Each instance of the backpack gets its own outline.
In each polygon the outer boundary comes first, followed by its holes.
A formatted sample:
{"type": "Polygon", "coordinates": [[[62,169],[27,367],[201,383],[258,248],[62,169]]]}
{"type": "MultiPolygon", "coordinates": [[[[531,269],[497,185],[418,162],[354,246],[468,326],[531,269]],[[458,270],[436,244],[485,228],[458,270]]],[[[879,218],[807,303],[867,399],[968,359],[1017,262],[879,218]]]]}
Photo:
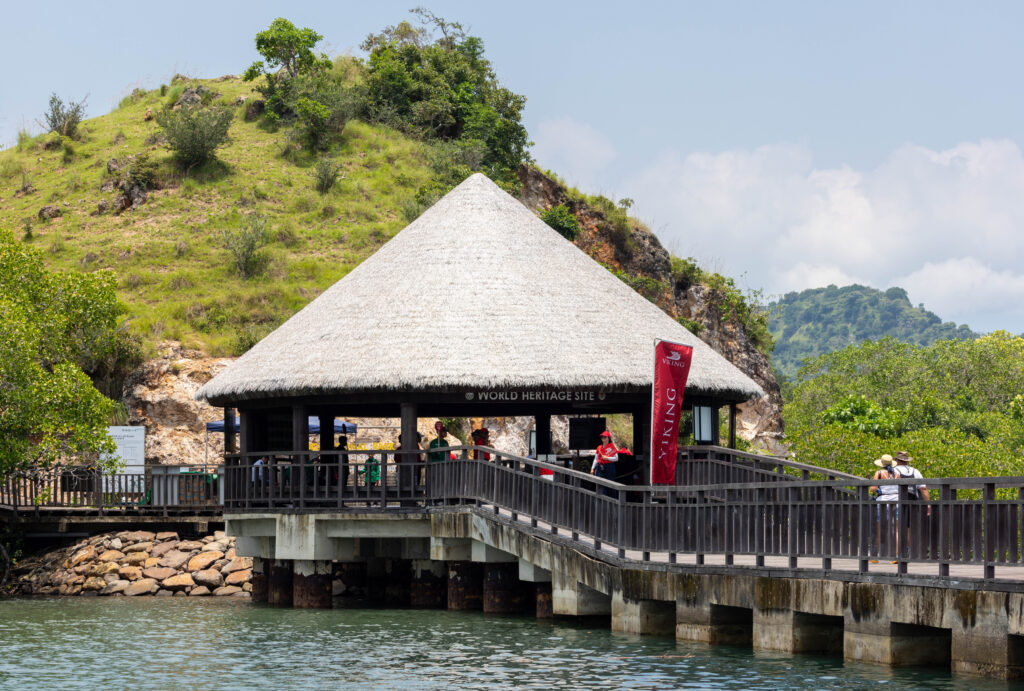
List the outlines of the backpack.
{"type": "MultiPolygon", "coordinates": [[[[907,499],[915,501],[920,500],[920,492],[917,485],[910,485],[908,488],[907,499]]],[[[913,470],[908,467],[908,474],[895,470],[903,466],[891,466],[895,477],[900,479],[913,478],[914,476],[913,470]]]]}

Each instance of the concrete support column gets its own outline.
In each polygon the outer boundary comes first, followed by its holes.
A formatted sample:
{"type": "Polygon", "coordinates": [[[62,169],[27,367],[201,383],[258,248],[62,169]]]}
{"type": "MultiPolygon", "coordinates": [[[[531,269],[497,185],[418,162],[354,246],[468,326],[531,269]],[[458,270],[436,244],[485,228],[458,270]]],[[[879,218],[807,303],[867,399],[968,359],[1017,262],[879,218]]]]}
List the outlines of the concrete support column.
{"type": "Polygon", "coordinates": [[[675,602],[648,600],[633,601],[624,599],[621,592],[615,592],[611,598],[612,620],[611,627],[613,631],[643,635],[674,636],[676,629],[676,611],[675,602]]]}
{"type": "Polygon", "coordinates": [[[444,562],[440,562],[427,559],[416,559],[411,561],[410,606],[414,608],[426,609],[431,608],[445,608],[447,596],[447,580],[448,570],[444,562]]]}
{"type": "Polygon", "coordinates": [[[267,586],[267,603],[275,606],[291,606],[293,601],[293,568],[291,560],[281,560],[275,559],[270,565],[267,586]]]}
{"type": "Polygon", "coordinates": [[[843,646],[843,623],[841,617],[829,617],[785,610],[755,610],[753,614],[752,637],[752,644],[755,649],[797,653],[811,652],[834,653],[842,652],[843,646]]]}
{"type": "Polygon", "coordinates": [[[707,643],[715,645],[747,645],[751,644],[752,628],[752,610],[735,607],[724,607],[707,603],[697,604],[676,600],[676,639],[682,640],[707,643]]]}
{"type": "Polygon", "coordinates": [[[888,621],[872,620],[857,621],[847,616],[844,623],[843,657],[848,660],[895,666],[925,666],[950,667],[950,630],[893,623],[888,621]]]}
{"type": "Polygon", "coordinates": [[[518,577],[518,563],[514,562],[507,563],[485,563],[483,569],[483,611],[487,613],[497,613],[504,614],[521,612],[523,608],[522,590],[518,577]]]}
{"type": "Polygon", "coordinates": [[[393,607],[410,607],[411,561],[406,559],[386,559],[385,564],[386,570],[384,600],[387,605],[393,607]]]}
{"type": "Polygon", "coordinates": [[[980,635],[976,632],[959,632],[954,629],[951,640],[951,668],[953,672],[999,679],[1016,680],[1024,679],[1024,636],[1004,634],[980,635]]]}
{"type": "Polygon", "coordinates": [[[550,582],[541,582],[535,583],[535,615],[537,619],[550,619],[554,616],[553,612],[552,583],[550,582]]]}
{"type": "Polygon", "coordinates": [[[313,609],[329,609],[332,605],[332,566],[330,561],[322,560],[294,560],[293,575],[293,606],[298,609],[308,608],[313,609]]]}
{"type": "Polygon", "coordinates": [[[451,610],[481,610],[483,606],[483,565],[469,561],[453,561],[448,564],[447,597],[447,607],[451,610]]]}
{"type": "Polygon", "coordinates": [[[254,557],[253,561],[251,583],[251,601],[256,602],[263,603],[267,602],[268,594],[268,580],[270,564],[270,560],[259,557],[254,557]]]}
{"type": "Polygon", "coordinates": [[[554,614],[562,616],[602,616],[611,614],[611,597],[580,583],[572,576],[561,571],[552,570],[552,605],[554,614]]]}
{"type": "Polygon", "coordinates": [[[360,562],[337,562],[334,566],[334,578],[339,584],[339,594],[350,597],[366,595],[367,577],[367,562],[360,562]]]}

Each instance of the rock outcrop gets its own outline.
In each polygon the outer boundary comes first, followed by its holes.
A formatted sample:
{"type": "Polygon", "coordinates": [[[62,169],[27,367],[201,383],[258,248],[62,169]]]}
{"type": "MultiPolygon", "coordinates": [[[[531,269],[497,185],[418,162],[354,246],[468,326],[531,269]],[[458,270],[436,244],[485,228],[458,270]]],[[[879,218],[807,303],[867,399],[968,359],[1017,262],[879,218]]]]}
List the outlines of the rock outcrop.
{"type": "Polygon", "coordinates": [[[235,595],[248,598],[251,590],[252,559],[236,556],[233,539],[219,531],[194,541],[183,541],[173,532],[126,531],[101,535],[19,562],[13,573],[12,588],[14,594],[75,596],[80,595],[122,596],[158,595],[162,592],[194,595],[235,595]],[[165,555],[176,552],[182,556],[172,567],[154,555],[160,549],[165,555]],[[234,589],[227,591],[221,585],[226,584],[234,589]]]}

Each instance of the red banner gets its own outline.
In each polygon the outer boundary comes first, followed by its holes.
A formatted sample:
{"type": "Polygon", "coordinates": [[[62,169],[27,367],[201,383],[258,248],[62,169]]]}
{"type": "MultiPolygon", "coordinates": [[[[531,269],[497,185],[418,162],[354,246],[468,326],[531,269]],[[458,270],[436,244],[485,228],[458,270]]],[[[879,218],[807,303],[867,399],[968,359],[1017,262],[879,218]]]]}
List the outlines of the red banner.
{"type": "Polygon", "coordinates": [[[652,404],[651,445],[651,484],[674,484],[680,420],[683,399],[692,357],[692,347],[665,341],[658,341],[655,346],[652,404]]]}

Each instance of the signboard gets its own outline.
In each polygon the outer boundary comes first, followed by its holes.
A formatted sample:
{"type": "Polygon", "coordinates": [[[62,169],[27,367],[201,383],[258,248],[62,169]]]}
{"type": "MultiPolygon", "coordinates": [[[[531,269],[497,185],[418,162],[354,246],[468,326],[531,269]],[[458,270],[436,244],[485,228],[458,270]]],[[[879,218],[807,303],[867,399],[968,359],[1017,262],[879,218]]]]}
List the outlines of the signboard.
{"type": "Polygon", "coordinates": [[[684,394],[692,357],[692,347],[665,341],[657,341],[655,345],[652,395],[651,454],[651,484],[674,484],[680,419],[684,394]]]}
{"type": "Polygon", "coordinates": [[[106,429],[116,445],[116,451],[112,456],[119,459],[122,469],[117,472],[125,474],[144,474],[145,468],[145,428],[141,426],[111,426],[106,429]]]}

